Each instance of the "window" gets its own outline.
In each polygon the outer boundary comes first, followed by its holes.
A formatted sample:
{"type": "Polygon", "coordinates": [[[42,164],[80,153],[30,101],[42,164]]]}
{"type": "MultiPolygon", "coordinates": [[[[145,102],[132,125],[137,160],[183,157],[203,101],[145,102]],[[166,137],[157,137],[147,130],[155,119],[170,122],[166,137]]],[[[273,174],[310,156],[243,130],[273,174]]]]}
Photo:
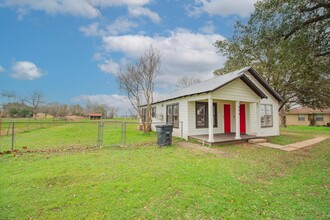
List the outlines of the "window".
{"type": "Polygon", "coordinates": [[[323,121],[324,119],[323,120],[323,115],[315,115],[315,121],[323,121]]]}
{"type": "Polygon", "coordinates": [[[142,118],[141,117],[142,122],[146,122],[146,110],[148,109],[144,108],[141,110],[142,118]]]}
{"type": "MultiPolygon", "coordinates": [[[[208,128],[208,103],[204,102],[196,102],[196,128],[208,128]]],[[[215,103],[213,103],[213,127],[217,127],[217,104],[215,103]]]]}
{"type": "Polygon", "coordinates": [[[272,127],[273,125],[273,112],[272,105],[268,104],[261,104],[260,106],[261,122],[261,127],[272,127]]]}
{"type": "Polygon", "coordinates": [[[152,117],[155,118],[156,116],[156,107],[152,107],[152,117]]]}
{"type": "Polygon", "coordinates": [[[207,112],[207,103],[196,102],[196,128],[206,128],[208,127],[207,112]]]}
{"type": "Polygon", "coordinates": [[[299,114],[298,117],[298,121],[305,121],[305,115],[303,115],[299,114]]]}
{"type": "Polygon", "coordinates": [[[179,104],[177,103],[175,104],[167,105],[166,108],[166,120],[167,124],[172,124],[174,128],[179,128],[179,104]]]}

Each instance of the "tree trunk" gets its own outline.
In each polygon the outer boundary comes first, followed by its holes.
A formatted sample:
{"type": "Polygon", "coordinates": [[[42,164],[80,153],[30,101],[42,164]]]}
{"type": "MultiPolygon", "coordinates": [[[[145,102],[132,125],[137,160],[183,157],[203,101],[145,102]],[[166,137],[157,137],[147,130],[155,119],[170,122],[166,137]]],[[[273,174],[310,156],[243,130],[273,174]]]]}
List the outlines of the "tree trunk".
{"type": "Polygon", "coordinates": [[[282,127],[287,127],[286,120],[286,113],[285,108],[281,108],[280,113],[281,122],[280,125],[282,127]]]}
{"type": "Polygon", "coordinates": [[[151,131],[152,117],[152,106],[150,105],[148,105],[146,111],[146,121],[144,123],[144,132],[149,132],[151,131]]]}
{"type": "Polygon", "coordinates": [[[315,115],[313,114],[309,115],[308,116],[310,122],[309,126],[315,126],[316,122],[315,115]]]}
{"type": "Polygon", "coordinates": [[[0,137],[2,134],[2,112],[0,109],[0,137]]]}

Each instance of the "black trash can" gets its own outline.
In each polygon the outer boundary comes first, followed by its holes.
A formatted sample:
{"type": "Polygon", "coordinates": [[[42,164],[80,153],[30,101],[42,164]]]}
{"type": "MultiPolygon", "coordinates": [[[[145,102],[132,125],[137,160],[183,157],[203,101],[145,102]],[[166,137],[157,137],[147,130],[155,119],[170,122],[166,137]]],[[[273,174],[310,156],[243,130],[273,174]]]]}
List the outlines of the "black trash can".
{"type": "Polygon", "coordinates": [[[173,125],[165,124],[167,125],[155,125],[157,134],[158,142],[157,144],[160,146],[168,146],[172,144],[172,137],[173,125]]]}

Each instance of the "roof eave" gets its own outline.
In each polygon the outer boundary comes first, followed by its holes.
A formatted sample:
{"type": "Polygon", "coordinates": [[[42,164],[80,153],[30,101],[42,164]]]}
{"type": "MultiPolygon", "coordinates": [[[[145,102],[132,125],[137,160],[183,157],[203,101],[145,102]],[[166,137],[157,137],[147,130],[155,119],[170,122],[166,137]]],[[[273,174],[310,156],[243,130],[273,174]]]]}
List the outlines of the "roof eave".
{"type": "Polygon", "coordinates": [[[283,100],[283,99],[274,89],[269,86],[267,82],[263,79],[259,73],[257,73],[257,71],[251,67],[247,71],[251,73],[264,88],[275,98],[280,102],[284,101],[283,100]]]}

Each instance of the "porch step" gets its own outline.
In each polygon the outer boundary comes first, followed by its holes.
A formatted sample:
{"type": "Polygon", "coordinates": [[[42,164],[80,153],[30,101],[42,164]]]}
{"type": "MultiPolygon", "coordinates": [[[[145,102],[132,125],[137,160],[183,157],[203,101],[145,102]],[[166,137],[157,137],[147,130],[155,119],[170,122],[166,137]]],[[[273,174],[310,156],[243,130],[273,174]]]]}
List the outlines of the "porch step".
{"type": "Polygon", "coordinates": [[[267,139],[259,138],[255,139],[250,139],[249,138],[248,143],[256,144],[254,143],[262,143],[267,142],[267,139]]]}

